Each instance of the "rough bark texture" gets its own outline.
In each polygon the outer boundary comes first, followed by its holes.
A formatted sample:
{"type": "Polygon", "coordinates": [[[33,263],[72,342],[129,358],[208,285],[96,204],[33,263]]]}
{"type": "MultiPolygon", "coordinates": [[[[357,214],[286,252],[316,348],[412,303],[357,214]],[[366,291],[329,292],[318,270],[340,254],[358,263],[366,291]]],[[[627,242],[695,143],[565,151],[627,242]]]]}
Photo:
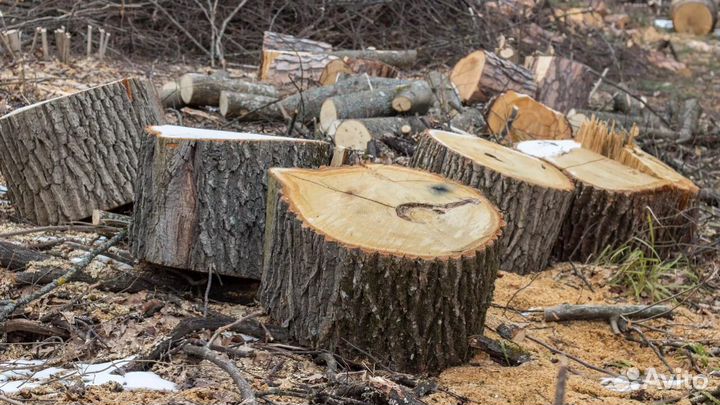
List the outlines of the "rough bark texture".
{"type": "Polygon", "coordinates": [[[398,71],[394,67],[377,60],[349,58],[345,58],[330,61],[324,69],[319,81],[323,86],[334,84],[342,74],[366,74],[370,76],[393,78],[397,77],[398,71]]]}
{"type": "Polygon", "coordinates": [[[509,90],[513,90],[523,94],[534,96],[537,91],[537,86],[534,81],[534,77],[530,71],[523,67],[504,60],[491,52],[485,51],[476,51],[459,61],[454,67],[449,78],[458,89],[463,102],[469,104],[488,101],[494,96],[509,90]],[[481,72],[476,71],[481,68],[481,72]]]}
{"type": "Polygon", "coordinates": [[[463,112],[455,114],[449,121],[450,129],[454,131],[460,130],[473,135],[480,136],[488,133],[487,123],[484,116],[483,112],[476,108],[471,106],[472,107],[464,107],[463,112]]]}
{"type": "Polygon", "coordinates": [[[222,91],[220,95],[219,106],[220,113],[227,118],[239,118],[243,120],[282,119],[283,116],[277,103],[277,99],[256,94],[240,93],[226,91],[222,91]]]}
{"type": "Polygon", "coordinates": [[[147,126],[162,123],[163,117],[156,92],[149,82],[137,79],[124,79],[115,82],[20,109],[0,119],[0,168],[7,182],[15,206],[21,216],[36,224],[47,225],[79,220],[90,216],[95,208],[108,210],[134,201],[133,190],[143,129],[147,126]]]}
{"type": "Polygon", "coordinates": [[[0,266],[10,271],[20,271],[26,269],[31,262],[39,262],[51,259],[53,257],[41,252],[10,242],[0,241],[0,266]]]}
{"type": "Polygon", "coordinates": [[[402,69],[410,68],[414,65],[417,59],[417,50],[369,50],[339,50],[331,51],[332,55],[342,58],[369,59],[377,60],[389,65],[402,69]]]}
{"type": "Polygon", "coordinates": [[[325,142],[300,140],[214,140],[202,141],[148,136],[144,154],[141,177],[137,187],[137,198],[131,230],[133,254],[139,259],[165,266],[256,279],[260,278],[265,201],[267,192],[266,173],[270,167],[316,167],[328,164],[331,156],[331,146],[325,142]]]}
{"type": "Polygon", "coordinates": [[[296,37],[292,35],[278,33],[270,31],[265,31],[263,37],[263,49],[269,50],[273,50],[301,52],[325,53],[331,51],[332,47],[329,43],[296,37]]]}
{"type": "Polygon", "coordinates": [[[491,243],[474,255],[430,260],[384,254],[350,247],[327,239],[306,223],[289,208],[288,201],[277,181],[273,179],[269,190],[263,276],[259,298],[275,321],[288,327],[291,334],[303,345],[334,350],[349,358],[372,356],[372,361],[403,371],[437,373],[444,368],[464,362],[469,357],[468,336],[482,333],[486,311],[491,301],[498,264],[498,243],[491,243]]]}
{"type": "Polygon", "coordinates": [[[560,57],[550,56],[526,57],[526,66],[535,76],[538,86],[538,91],[536,97],[538,101],[559,112],[566,113],[572,109],[578,109],[587,108],[589,95],[595,82],[595,77],[589,67],[579,62],[560,57]]]}
{"type": "Polygon", "coordinates": [[[556,241],[573,196],[573,189],[554,189],[534,184],[502,174],[491,167],[480,164],[441,143],[428,131],[422,137],[409,165],[436,173],[480,190],[503,211],[507,225],[500,240],[501,252],[501,270],[523,274],[527,274],[544,270],[551,252],[550,248],[556,241]]]}
{"type": "Polygon", "coordinates": [[[675,31],[682,33],[687,33],[697,35],[706,35],[713,31],[717,21],[718,7],[715,0],[672,0],[671,5],[671,14],[675,31]]]}
{"type": "Polygon", "coordinates": [[[263,50],[263,70],[258,80],[272,83],[279,86],[294,87],[303,87],[309,85],[318,83],[326,65],[332,61],[338,59],[338,57],[325,53],[291,52],[270,50],[263,50]]]}
{"type": "Polygon", "coordinates": [[[274,86],[260,83],[254,83],[243,80],[232,79],[225,77],[197,74],[186,74],[180,80],[180,84],[182,100],[186,105],[202,107],[203,106],[218,106],[221,92],[226,91],[242,93],[255,94],[276,99],[278,98],[278,91],[274,86]]]}

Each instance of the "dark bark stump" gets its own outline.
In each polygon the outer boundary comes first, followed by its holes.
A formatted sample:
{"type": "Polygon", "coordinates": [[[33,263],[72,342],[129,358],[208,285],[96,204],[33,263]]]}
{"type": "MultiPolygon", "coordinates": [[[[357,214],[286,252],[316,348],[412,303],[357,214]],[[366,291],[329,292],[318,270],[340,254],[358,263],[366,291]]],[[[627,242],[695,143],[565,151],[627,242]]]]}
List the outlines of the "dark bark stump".
{"type": "Polygon", "coordinates": [[[556,240],[573,196],[574,185],[563,173],[549,164],[498,144],[475,137],[428,129],[421,139],[411,162],[411,166],[431,171],[480,190],[503,211],[507,225],[500,241],[501,249],[504,253],[501,259],[501,270],[524,274],[544,270],[551,252],[549,248],[556,240]]]}
{"type": "Polygon", "coordinates": [[[372,356],[371,360],[404,371],[438,373],[444,368],[461,363],[469,357],[468,336],[482,332],[486,311],[491,301],[497,271],[502,220],[496,208],[478,191],[429,173],[396,166],[368,165],[315,170],[271,169],[264,250],[263,278],[259,296],[273,320],[288,327],[291,334],[303,345],[334,350],[348,358],[372,356]]]}
{"type": "Polygon", "coordinates": [[[69,222],[89,217],[95,209],[109,210],[130,203],[135,199],[133,191],[143,130],[146,126],[158,124],[164,121],[157,94],[149,82],[133,78],[118,81],[70,95],[53,99],[16,110],[0,119],[0,168],[7,182],[16,208],[21,216],[36,224],[47,225],[69,222]]]}
{"type": "Polygon", "coordinates": [[[250,134],[203,130],[170,126],[150,127],[144,154],[131,232],[132,252],[138,259],[165,266],[256,279],[260,278],[265,201],[267,192],[266,173],[269,167],[316,167],[330,163],[331,147],[325,142],[250,134]]]}

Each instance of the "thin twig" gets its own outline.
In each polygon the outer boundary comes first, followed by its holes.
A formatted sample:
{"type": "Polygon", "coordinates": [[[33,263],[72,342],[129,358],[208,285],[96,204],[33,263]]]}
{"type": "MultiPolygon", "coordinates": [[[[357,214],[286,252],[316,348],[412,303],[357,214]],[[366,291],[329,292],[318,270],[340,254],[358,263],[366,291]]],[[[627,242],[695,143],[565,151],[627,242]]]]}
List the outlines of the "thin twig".
{"type": "Polygon", "coordinates": [[[243,405],[253,405],[257,404],[255,397],[255,394],[251,386],[243,376],[237,366],[230,361],[223,358],[208,348],[203,346],[196,346],[187,344],[182,347],[185,353],[201,358],[213,363],[226,372],[233,380],[241,393],[243,405]]]}
{"type": "Polygon", "coordinates": [[[242,317],[231,323],[221,327],[217,329],[208,341],[205,347],[210,347],[219,336],[221,334],[235,327],[248,320],[264,314],[264,310],[259,310],[242,317]]]}

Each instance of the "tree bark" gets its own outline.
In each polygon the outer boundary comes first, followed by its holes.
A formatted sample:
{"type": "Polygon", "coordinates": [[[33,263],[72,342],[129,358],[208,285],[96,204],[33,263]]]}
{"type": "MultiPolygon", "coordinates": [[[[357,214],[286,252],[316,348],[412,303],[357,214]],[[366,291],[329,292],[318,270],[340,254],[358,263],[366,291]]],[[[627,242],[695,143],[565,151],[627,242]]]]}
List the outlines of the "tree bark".
{"type": "Polygon", "coordinates": [[[486,135],[488,131],[487,123],[482,112],[478,109],[474,107],[464,107],[462,113],[457,113],[449,120],[450,129],[454,131],[460,130],[476,136],[486,135]]]}
{"type": "Polygon", "coordinates": [[[425,172],[394,166],[370,165],[315,170],[271,169],[264,251],[263,279],[259,296],[273,320],[288,327],[291,335],[304,345],[338,351],[345,358],[372,356],[371,360],[402,371],[438,373],[443,368],[464,362],[469,355],[468,336],[480,333],[491,298],[498,265],[499,246],[496,242],[502,223],[499,213],[478,191],[425,172]]]}
{"type": "Polygon", "coordinates": [[[553,56],[526,57],[526,66],[535,76],[538,86],[537,100],[551,108],[565,114],[572,109],[580,109],[587,108],[589,96],[595,81],[595,77],[589,67],[581,63],[565,58],[553,56]]]}
{"type": "Polygon", "coordinates": [[[428,129],[422,137],[410,164],[414,167],[430,171],[480,190],[503,211],[507,225],[499,242],[503,253],[500,260],[502,270],[522,274],[544,271],[551,252],[549,248],[556,241],[573,196],[574,188],[571,181],[563,173],[540,160],[481,138],[428,129]]]}
{"type": "Polygon", "coordinates": [[[367,151],[369,143],[373,141],[378,141],[405,156],[412,156],[415,150],[415,141],[412,136],[425,130],[428,126],[421,117],[380,117],[375,118],[344,120],[337,121],[329,127],[328,134],[334,141],[336,145],[356,151],[367,151]]]}
{"type": "Polygon", "coordinates": [[[263,50],[263,62],[258,80],[268,82],[281,86],[299,88],[304,88],[319,82],[326,65],[332,61],[338,59],[338,57],[327,53],[314,53],[289,51],[263,50]]]}
{"type": "Polygon", "coordinates": [[[108,210],[130,203],[134,200],[133,190],[143,129],[147,126],[162,123],[164,119],[155,90],[149,82],[138,79],[124,79],[67,96],[53,99],[16,110],[0,119],[0,167],[9,187],[15,207],[21,216],[38,225],[50,225],[74,221],[89,217],[96,208],[108,210]]]}
{"type": "Polygon", "coordinates": [[[328,164],[331,154],[330,144],[323,142],[289,138],[165,126],[150,127],[137,189],[137,198],[131,230],[132,254],[141,260],[169,267],[258,279],[260,275],[265,200],[267,192],[266,174],[268,167],[315,167],[328,164]]]}
{"type": "Polygon", "coordinates": [[[347,58],[331,60],[325,67],[319,79],[320,83],[324,86],[335,84],[341,75],[346,74],[365,74],[369,76],[380,77],[393,78],[397,77],[398,73],[397,69],[378,60],[347,58]]]}
{"type": "Polygon", "coordinates": [[[283,114],[279,107],[278,100],[274,98],[255,94],[241,93],[222,91],[220,95],[219,108],[221,115],[227,118],[237,118],[248,121],[268,119],[279,120],[283,118],[283,114]]]}
{"type": "Polygon", "coordinates": [[[674,28],[676,32],[692,34],[700,36],[707,35],[713,31],[717,20],[718,10],[717,3],[713,0],[672,0],[671,5],[671,14],[674,28]]]}
{"type": "Polygon", "coordinates": [[[182,76],[180,80],[181,96],[183,101],[186,105],[199,107],[206,106],[218,106],[221,92],[226,91],[242,93],[254,94],[275,99],[279,98],[277,89],[271,85],[251,82],[213,75],[194,74],[190,73],[182,76]]]}
{"type": "Polygon", "coordinates": [[[481,102],[486,102],[496,95],[511,90],[532,96],[536,95],[537,89],[532,73],[523,67],[504,60],[491,52],[481,50],[474,52],[457,62],[450,75],[450,79],[458,90],[461,99],[466,105],[481,102]]]}
{"type": "Polygon", "coordinates": [[[433,104],[433,93],[429,84],[424,81],[413,81],[410,84],[397,89],[396,94],[392,101],[392,107],[397,113],[414,114],[425,115],[433,104]]]}
{"type": "Polygon", "coordinates": [[[41,262],[52,258],[53,257],[43,253],[11,242],[4,241],[0,241],[0,266],[14,272],[26,269],[31,262],[41,262]]]}
{"type": "Polygon", "coordinates": [[[407,69],[411,67],[416,63],[417,57],[417,50],[375,50],[367,49],[365,50],[337,50],[331,51],[331,54],[337,57],[343,58],[368,59],[377,60],[386,64],[402,69],[407,69]]]}
{"type": "Polygon", "coordinates": [[[455,86],[447,75],[441,73],[436,71],[431,71],[427,76],[427,81],[431,86],[434,96],[433,108],[439,110],[441,114],[439,115],[449,115],[454,110],[459,112],[463,110],[462,102],[455,86]]]}
{"type": "Polygon", "coordinates": [[[512,91],[508,91],[494,99],[487,115],[487,124],[491,133],[498,135],[512,143],[534,139],[572,139],[572,128],[564,115],[536,101],[532,97],[512,91]]]}

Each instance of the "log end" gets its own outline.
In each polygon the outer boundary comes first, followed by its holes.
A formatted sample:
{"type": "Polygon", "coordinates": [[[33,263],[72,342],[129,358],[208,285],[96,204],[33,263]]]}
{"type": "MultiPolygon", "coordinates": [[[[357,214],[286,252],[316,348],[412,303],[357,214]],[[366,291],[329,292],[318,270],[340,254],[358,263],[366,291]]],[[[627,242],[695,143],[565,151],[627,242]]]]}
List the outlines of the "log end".
{"type": "Polygon", "coordinates": [[[712,3],[713,0],[707,1],[681,1],[673,5],[672,10],[672,17],[674,30],[680,33],[684,33],[701,36],[707,35],[713,31],[716,21],[717,8],[712,3]]]}
{"type": "Polygon", "coordinates": [[[320,127],[323,132],[327,132],[330,128],[332,123],[338,119],[338,115],[336,106],[333,100],[330,98],[324,101],[321,106],[319,117],[320,127]]]}
{"type": "Polygon", "coordinates": [[[487,117],[487,124],[492,133],[497,134],[508,133],[513,143],[531,139],[572,139],[572,128],[564,115],[548,107],[529,96],[512,91],[508,91],[494,99],[487,117]]]}
{"type": "Polygon", "coordinates": [[[484,51],[476,51],[459,60],[450,73],[450,80],[457,89],[461,99],[465,103],[482,102],[487,100],[486,96],[480,91],[479,86],[485,63],[485,55],[484,51]]]}

